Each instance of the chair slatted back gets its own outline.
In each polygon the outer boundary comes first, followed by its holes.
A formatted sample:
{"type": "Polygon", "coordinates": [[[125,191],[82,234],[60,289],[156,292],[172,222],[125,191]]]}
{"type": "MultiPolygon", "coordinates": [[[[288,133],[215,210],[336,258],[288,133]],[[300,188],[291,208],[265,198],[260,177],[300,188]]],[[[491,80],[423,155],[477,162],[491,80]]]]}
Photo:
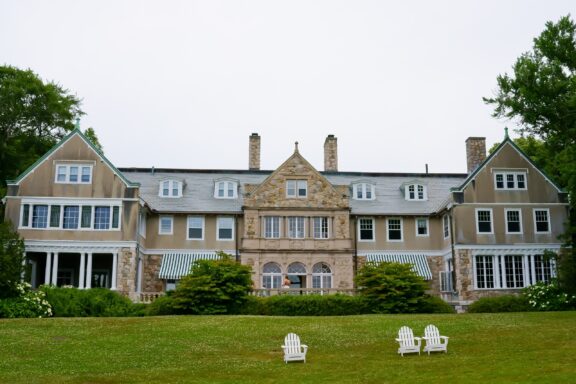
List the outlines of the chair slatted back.
{"type": "Polygon", "coordinates": [[[441,343],[440,338],[440,334],[438,329],[436,326],[429,324],[431,325],[426,326],[425,331],[425,336],[429,342],[432,345],[441,343]]]}
{"type": "Polygon", "coordinates": [[[287,347],[287,352],[291,354],[294,354],[301,353],[301,345],[299,336],[294,333],[289,333],[285,338],[284,342],[284,346],[287,347]]]}
{"type": "Polygon", "coordinates": [[[414,338],[412,329],[406,326],[402,326],[399,331],[398,334],[398,338],[400,341],[401,346],[410,347],[416,346],[415,345],[414,338]]]}

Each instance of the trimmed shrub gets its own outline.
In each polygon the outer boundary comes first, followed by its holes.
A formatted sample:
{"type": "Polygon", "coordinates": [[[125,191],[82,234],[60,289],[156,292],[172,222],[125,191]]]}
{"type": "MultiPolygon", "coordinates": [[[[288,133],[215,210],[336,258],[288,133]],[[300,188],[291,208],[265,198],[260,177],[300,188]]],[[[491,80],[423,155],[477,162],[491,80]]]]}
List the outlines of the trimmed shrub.
{"type": "Polygon", "coordinates": [[[299,295],[284,294],[263,298],[250,297],[241,312],[242,314],[261,315],[284,316],[335,316],[365,314],[370,312],[366,302],[364,298],[359,296],[353,296],[334,294],[336,295],[299,295]]]}
{"type": "Polygon", "coordinates": [[[137,314],[137,309],[141,311],[141,309],[133,304],[128,298],[121,295],[114,291],[103,288],[97,288],[82,290],[75,288],[61,288],[48,286],[41,289],[46,293],[46,299],[52,306],[54,316],[59,317],[112,317],[133,316],[137,314]]]}
{"type": "Polygon", "coordinates": [[[360,295],[366,299],[370,308],[373,313],[417,313],[425,297],[425,291],[427,288],[427,282],[413,270],[411,265],[393,262],[383,262],[381,263],[367,263],[360,269],[358,274],[355,279],[358,287],[360,287],[360,295]]]}
{"type": "Polygon", "coordinates": [[[501,296],[481,298],[470,305],[468,308],[468,313],[487,313],[510,312],[524,312],[531,311],[532,309],[529,304],[527,298],[523,295],[503,295],[501,296]]]}
{"type": "Polygon", "coordinates": [[[45,297],[45,293],[41,291],[32,291],[29,283],[17,283],[15,286],[15,290],[19,296],[0,300],[0,318],[24,318],[47,317],[52,316],[52,309],[45,297]]]}
{"type": "Polygon", "coordinates": [[[434,296],[426,295],[420,302],[418,307],[415,313],[456,313],[455,309],[449,304],[445,301],[439,297],[434,296]]]}
{"type": "Polygon", "coordinates": [[[173,291],[169,291],[166,295],[155,299],[152,303],[147,306],[145,313],[146,315],[151,316],[172,315],[177,314],[177,310],[174,307],[174,301],[171,295],[173,291]]]}

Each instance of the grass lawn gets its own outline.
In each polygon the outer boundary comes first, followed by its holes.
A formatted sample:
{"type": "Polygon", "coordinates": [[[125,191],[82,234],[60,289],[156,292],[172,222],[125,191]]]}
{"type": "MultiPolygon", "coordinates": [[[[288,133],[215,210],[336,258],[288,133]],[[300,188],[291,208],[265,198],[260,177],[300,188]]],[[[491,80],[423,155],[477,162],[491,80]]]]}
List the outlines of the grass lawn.
{"type": "Polygon", "coordinates": [[[340,317],[273,317],[225,316],[118,318],[64,318],[0,320],[0,383],[331,383],[495,383],[499,382],[534,383],[557,383],[576,382],[576,312],[551,313],[473,314],[449,315],[375,315],[340,317]],[[425,326],[430,323],[437,325],[442,333],[450,338],[447,354],[398,356],[394,339],[400,326],[407,325],[413,328],[416,335],[421,335],[425,326]],[[291,331],[299,334],[303,343],[309,345],[308,362],[284,364],[280,347],[286,334],[291,331]]]}

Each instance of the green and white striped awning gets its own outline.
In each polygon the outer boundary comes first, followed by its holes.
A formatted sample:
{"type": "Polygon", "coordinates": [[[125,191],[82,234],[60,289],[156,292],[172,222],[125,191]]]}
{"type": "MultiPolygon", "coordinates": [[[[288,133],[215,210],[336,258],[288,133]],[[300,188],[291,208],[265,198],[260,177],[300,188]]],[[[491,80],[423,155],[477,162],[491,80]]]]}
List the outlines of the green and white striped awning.
{"type": "Polygon", "coordinates": [[[366,255],[366,261],[378,263],[383,262],[395,262],[408,264],[412,264],[413,270],[426,280],[432,280],[432,274],[425,254],[409,253],[370,253],[366,255]]]}
{"type": "Polygon", "coordinates": [[[193,263],[198,260],[214,260],[220,257],[214,252],[196,252],[192,253],[188,252],[184,252],[180,253],[166,253],[162,258],[159,274],[159,279],[180,279],[181,277],[189,274],[193,263]]]}

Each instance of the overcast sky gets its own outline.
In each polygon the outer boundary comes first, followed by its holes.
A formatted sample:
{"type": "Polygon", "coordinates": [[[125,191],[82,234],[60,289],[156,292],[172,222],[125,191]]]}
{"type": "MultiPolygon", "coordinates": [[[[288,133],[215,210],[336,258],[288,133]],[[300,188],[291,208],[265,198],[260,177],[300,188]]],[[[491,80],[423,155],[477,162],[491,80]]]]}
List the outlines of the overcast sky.
{"type": "Polygon", "coordinates": [[[323,171],[323,143],[328,133],[338,137],[339,171],[423,172],[427,162],[431,172],[466,172],[465,139],[470,136],[486,136],[488,147],[502,139],[504,125],[514,129],[515,123],[495,120],[481,97],[494,95],[497,74],[509,72],[518,55],[531,49],[533,39],[545,28],[545,22],[576,11],[576,1],[483,0],[479,1],[316,1],[312,0],[262,1],[53,1],[0,0],[0,63],[33,70],[44,80],[55,81],[82,99],[82,128],[94,127],[108,158],[118,167],[160,167],[206,169],[248,169],[248,137],[253,131],[262,135],[261,169],[275,169],[294,151],[294,142],[298,140],[300,152],[318,169],[323,171]]]}

